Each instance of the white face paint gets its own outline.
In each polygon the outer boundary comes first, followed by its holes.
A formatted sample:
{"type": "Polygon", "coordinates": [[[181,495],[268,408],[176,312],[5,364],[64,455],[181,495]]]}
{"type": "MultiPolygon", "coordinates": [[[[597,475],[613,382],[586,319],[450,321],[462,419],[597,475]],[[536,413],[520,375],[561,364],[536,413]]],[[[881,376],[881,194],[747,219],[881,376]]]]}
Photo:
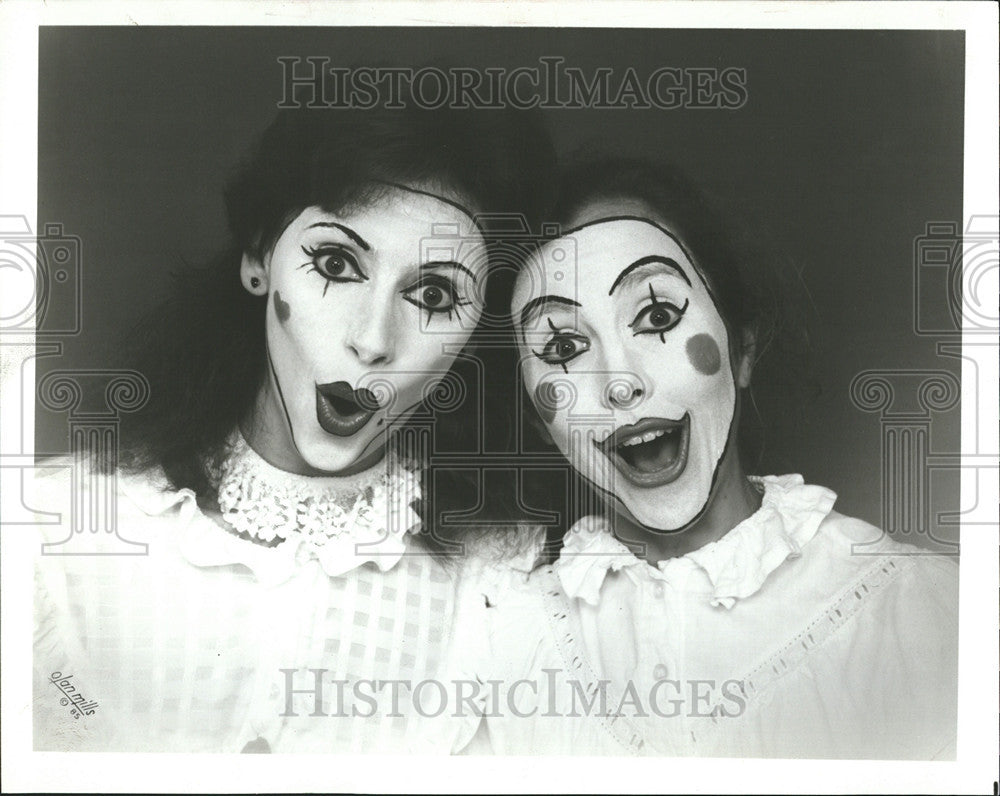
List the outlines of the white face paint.
{"type": "Polygon", "coordinates": [[[607,494],[613,495],[630,516],[645,526],[666,531],[682,529],[700,516],[708,505],[734,420],[736,392],[728,332],[703,278],[678,240],[660,223],[644,219],[597,220],[545,245],[518,277],[512,301],[526,388],[557,446],[581,474],[607,494]]]}
{"type": "Polygon", "coordinates": [[[258,405],[269,440],[282,439],[284,450],[272,451],[272,461],[301,471],[348,472],[381,456],[389,427],[404,419],[441,379],[468,338],[482,313],[482,283],[486,278],[485,242],[469,215],[446,199],[399,187],[371,206],[336,215],[311,206],[290,223],[262,264],[244,261],[244,273],[262,273],[268,288],[266,330],[271,375],[258,405]]]}

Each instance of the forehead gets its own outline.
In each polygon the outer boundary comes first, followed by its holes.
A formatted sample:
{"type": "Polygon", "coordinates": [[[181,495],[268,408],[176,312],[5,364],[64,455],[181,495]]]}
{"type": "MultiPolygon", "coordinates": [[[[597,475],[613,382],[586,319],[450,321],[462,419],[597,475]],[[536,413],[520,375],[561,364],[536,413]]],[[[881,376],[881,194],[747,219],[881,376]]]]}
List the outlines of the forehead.
{"type": "Polygon", "coordinates": [[[603,283],[605,292],[624,268],[649,255],[658,255],[675,261],[688,273],[689,279],[693,279],[695,268],[679,239],[668,229],[657,222],[643,218],[602,218],[585,224],[543,245],[532,262],[533,269],[547,277],[543,282],[550,287],[563,283],[599,288],[603,283]]]}
{"type": "Polygon", "coordinates": [[[387,244],[393,240],[418,238],[422,240],[436,236],[462,239],[470,243],[480,243],[484,240],[471,212],[457,200],[444,193],[438,194],[416,188],[391,186],[382,191],[371,201],[332,212],[316,206],[310,207],[303,211],[293,224],[304,229],[330,219],[335,219],[349,226],[376,246],[380,240],[387,244]]]}
{"type": "MultiPolygon", "coordinates": [[[[388,187],[373,201],[359,207],[342,211],[342,217],[360,223],[378,223],[388,218],[419,230],[426,227],[429,234],[434,226],[443,225],[457,234],[482,237],[473,219],[472,211],[463,206],[457,199],[442,191],[433,191],[417,187],[388,187]]],[[[390,233],[396,228],[389,228],[384,233],[390,233]]]]}
{"type": "Polygon", "coordinates": [[[599,220],[620,217],[631,217],[655,220],[660,223],[659,217],[652,207],[643,201],[632,197],[619,197],[613,198],[604,197],[592,199],[576,209],[572,215],[566,228],[570,230],[587,225],[599,220]]]}

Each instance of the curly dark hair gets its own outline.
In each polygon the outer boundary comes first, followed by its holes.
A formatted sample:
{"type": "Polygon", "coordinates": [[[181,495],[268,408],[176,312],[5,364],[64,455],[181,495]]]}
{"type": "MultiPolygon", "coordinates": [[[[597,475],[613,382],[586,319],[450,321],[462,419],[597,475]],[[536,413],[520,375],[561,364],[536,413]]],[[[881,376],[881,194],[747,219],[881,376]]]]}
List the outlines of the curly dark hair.
{"type": "MultiPolygon", "coordinates": [[[[226,455],[229,435],[249,415],[266,376],[265,323],[266,298],[250,295],[240,284],[239,267],[244,252],[260,258],[272,248],[288,224],[309,206],[335,212],[376,202],[387,183],[428,185],[454,195],[478,214],[517,213],[530,226],[545,213],[554,184],[554,150],[538,113],[503,109],[442,108],[429,111],[404,98],[403,107],[362,109],[297,109],[281,111],[229,183],[225,195],[231,242],[208,266],[177,272],[173,292],[133,330],[122,352],[123,365],[139,371],[150,381],[150,400],[140,412],[122,418],[119,466],[133,473],[160,466],[174,488],[190,488],[202,499],[215,500],[214,473],[226,455]]],[[[435,428],[443,437],[463,437],[460,410],[435,428]]],[[[471,502],[458,480],[452,488],[437,488],[436,493],[471,502]]],[[[499,238],[486,229],[487,245],[495,245],[499,238]]],[[[425,526],[431,517],[429,504],[424,506],[425,526]]]]}

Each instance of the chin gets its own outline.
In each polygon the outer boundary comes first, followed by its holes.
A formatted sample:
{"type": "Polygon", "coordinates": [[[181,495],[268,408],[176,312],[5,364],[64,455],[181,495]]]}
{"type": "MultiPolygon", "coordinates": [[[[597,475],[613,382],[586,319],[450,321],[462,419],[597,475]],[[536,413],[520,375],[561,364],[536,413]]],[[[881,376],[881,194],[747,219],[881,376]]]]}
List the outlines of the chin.
{"type": "Polygon", "coordinates": [[[663,533],[673,533],[682,532],[696,520],[704,507],[704,502],[670,511],[664,511],[662,506],[650,506],[647,501],[638,502],[630,499],[629,504],[622,504],[635,521],[650,530],[663,533]]]}
{"type": "Polygon", "coordinates": [[[674,533],[683,531],[692,524],[702,515],[710,498],[710,490],[700,489],[691,489],[682,483],[675,483],[652,489],[645,490],[634,488],[629,489],[619,497],[619,502],[628,512],[635,521],[651,530],[666,533],[674,533]]]}
{"type": "Polygon", "coordinates": [[[368,434],[349,439],[335,439],[320,429],[316,429],[307,440],[297,445],[298,454],[310,468],[326,473],[335,474],[354,467],[365,453],[365,449],[372,437],[368,434]]]}

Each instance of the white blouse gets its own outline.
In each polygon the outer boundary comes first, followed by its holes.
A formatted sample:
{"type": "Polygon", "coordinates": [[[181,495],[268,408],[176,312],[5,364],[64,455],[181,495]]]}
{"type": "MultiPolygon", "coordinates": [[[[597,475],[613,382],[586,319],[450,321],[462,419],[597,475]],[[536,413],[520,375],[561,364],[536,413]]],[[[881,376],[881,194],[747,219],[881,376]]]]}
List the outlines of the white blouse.
{"type": "Polygon", "coordinates": [[[793,475],[752,479],[764,492],[761,508],[719,541],[654,567],[635,557],[599,518],[586,517],[567,534],[557,563],[500,577],[496,568],[484,570],[465,599],[456,636],[451,676],[480,683],[476,703],[486,723],[471,715],[450,724],[452,749],[468,748],[506,754],[608,754],[907,759],[953,758],[956,733],[958,568],[954,560],[893,541],[875,527],[832,511],[835,494],[793,475]]]}
{"type": "MultiPolygon", "coordinates": [[[[146,555],[124,555],[121,541],[108,532],[92,535],[92,555],[62,555],[59,543],[67,538],[71,499],[88,506],[88,494],[71,495],[70,464],[38,483],[36,504],[63,516],[64,524],[46,527],[43,541],[53,545],[36,558],[34,741],[37,750],[264,752],[270,751],[389,752],[407,750],[414,722],[410,691],[414,684],[437,675],[450,632],[457,588],[455,577],[412,536],[418,517],[411,511],[402,533],[383,534],[379,550],[370,527],[359,535],[357,517],[348,511],[346,533],[323,548],[310,544],[309,528],[270,548],[228,532],[200,510],[192,491],[167,489],[161,476],[119,477],[109,494],[116,495],[119,535],[148,546],[146,555]]],[[[368,510],[379,480],[370,473],[351,477],[368,510]]],[[[107,477],[90,474],[88,488],[104,490],[107,477]]],[[[321,516],[316,528],[329,527],[321,516]]]]}

